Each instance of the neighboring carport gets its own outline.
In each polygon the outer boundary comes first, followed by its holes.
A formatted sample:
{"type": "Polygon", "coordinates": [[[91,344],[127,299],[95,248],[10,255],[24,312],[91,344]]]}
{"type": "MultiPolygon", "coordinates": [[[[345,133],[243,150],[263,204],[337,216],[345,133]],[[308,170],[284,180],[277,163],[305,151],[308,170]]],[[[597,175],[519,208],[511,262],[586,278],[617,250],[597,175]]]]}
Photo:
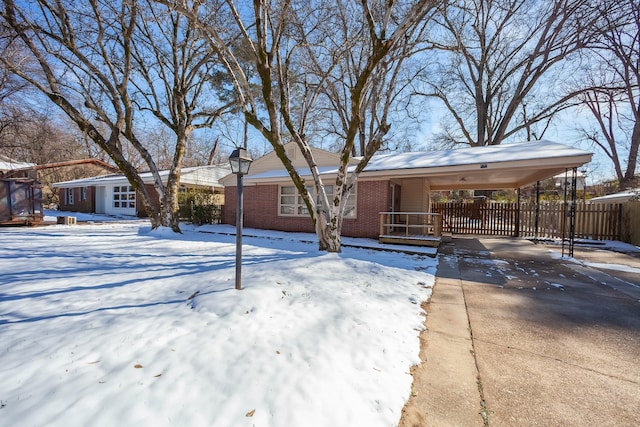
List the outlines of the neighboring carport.
{"type": "Polygon", "coordinates": [[[634,200],[640,200],[640,187],[632,189],[625,190],[620,192],[599,197],[593,198],[588,201],[591,203],[623,203],[634,200]]]}

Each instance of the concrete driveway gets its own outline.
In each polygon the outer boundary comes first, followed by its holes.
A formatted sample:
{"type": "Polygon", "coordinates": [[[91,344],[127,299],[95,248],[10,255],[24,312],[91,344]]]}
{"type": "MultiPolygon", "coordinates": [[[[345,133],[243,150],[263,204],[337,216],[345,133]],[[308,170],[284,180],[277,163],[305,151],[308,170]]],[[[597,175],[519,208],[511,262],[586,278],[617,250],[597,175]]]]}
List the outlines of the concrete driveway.
{"type": "Polygon", "coordinates": [[[413,394],[405,410],[400,426],[457,426],[462,425],[523,426],[637,426],[640,422],[640,258],[608,251],[575,247],[574,259],[560,259],[561,248],[514,239],[474,238],[455,238],[440,247],[438,274],[432,299],[428,304],[427,331],[422,335],[424,363],[415,369],[413,394]]]}

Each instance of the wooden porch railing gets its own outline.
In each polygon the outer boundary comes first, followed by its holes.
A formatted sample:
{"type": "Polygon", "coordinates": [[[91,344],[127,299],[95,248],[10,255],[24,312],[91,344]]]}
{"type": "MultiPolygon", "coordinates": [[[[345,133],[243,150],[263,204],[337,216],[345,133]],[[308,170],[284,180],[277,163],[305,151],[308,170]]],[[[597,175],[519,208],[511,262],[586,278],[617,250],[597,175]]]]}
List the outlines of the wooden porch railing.
{"type": "Polygon", "coordinates": [[[418,239],[429,236],[439,238],[442,236],[442,215],[438,213],[412,212],[380,212],[380,237],[401,238],[409,239],[413,238],[418,239]]]}

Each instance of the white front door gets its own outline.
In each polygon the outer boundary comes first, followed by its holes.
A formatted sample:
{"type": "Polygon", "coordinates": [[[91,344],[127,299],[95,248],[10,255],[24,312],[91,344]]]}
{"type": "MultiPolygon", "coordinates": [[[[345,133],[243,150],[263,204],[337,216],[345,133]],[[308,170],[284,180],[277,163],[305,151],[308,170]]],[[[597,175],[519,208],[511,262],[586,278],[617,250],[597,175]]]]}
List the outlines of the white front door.
{"type": "Polygon", "coordinates": [[[106,204],[108,203],[107,196],[108,198],[107,192],[105,186],[99,186],[95,188],[95,213],[100,214],[106,214],[106,204]]]}

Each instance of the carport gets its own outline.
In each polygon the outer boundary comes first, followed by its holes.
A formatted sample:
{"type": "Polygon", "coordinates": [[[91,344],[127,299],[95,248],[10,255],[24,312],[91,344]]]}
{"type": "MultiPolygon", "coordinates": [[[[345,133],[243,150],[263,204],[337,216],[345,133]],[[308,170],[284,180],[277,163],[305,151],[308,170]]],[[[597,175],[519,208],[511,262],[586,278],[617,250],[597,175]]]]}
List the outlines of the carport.
{"type": "Polygon", "coordinates": [[[537,182],[578,167],[591,161],[592,153],[550,141],[542,140],[531,142],[467,148],[439,151],[392,154],[374,156],[362,175],[368,178],[380,176],[391,176],[394,180],[418,178],[422,179],[431,191],[446,190],[466,190],[517,189],[537,182]]]}
{"type": "MultiPolygon", "coordinates": [[[[392,154],[375,156],[363,174],[362,180],[391,177],[392,193],[389,211],[381,213],[381,235],[389,242],[395,237],[408,244],[413,239],[418,244],[422,243],[419,237],[410,235],[409,227],[419,228],[420,224],[434,224],[427,230],[437,237],[442,233],[438,228],[438,214],[444,216],[444,226],[448,225],[447,220],[466,221],[470,232],[474,230],[471,223],[475,219],[473,209],[480,207],[470,204],[457,212],[445,212],[432,202],[431,192],[445,190],[488,190],[509,189],[516,190],[519,198],[521,188],[563,173],[569,185],[565,186],[566,226],[568,234],[572,235],[576,192],[577,168],[591,160],[592,153],[550,141],[536,141],[532,142],[431,152],[392,154]]],[[[520,203],[519,202],[501,210],[497,209],[495,215],[488,219],[489,225],[496,227],[496,234],[515,236],[520,235],[517,227],[513,231],[507,227],[499,229],[509,223],[519,224],[520,214],[520,203]]],[[[536,185],[536,206],[539,205],[539,185],[536,185]]],[[[535,210],[536,224],[539,211],[535,210]]]]}

